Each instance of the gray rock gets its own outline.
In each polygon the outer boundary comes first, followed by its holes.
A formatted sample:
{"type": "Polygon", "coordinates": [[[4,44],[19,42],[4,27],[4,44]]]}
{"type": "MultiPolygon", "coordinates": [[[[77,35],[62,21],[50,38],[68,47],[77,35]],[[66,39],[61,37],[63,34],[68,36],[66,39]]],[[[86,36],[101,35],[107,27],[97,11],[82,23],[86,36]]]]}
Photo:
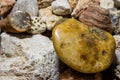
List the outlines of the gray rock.
{"type": "Polygon", "coordinates": [[[115,56],[116,54],[115,58],[114,63],[118,65],[120,65],[120,35],[114,35],[115,41],[116,41],[116,45],[115,56]]]}
{"type": "Polygon", "coordinates": [[[14,6],[11,13],[15,12],[16,11],[21,11],[29,13],[31,16],[37,16],[38,14],[38,5],[37,0],[17,0],[17,1],[14,6]]]}
{"type": "Polygon", "coordinates": [[[117,8],[111,8],[113,9],[109,9],[109,15],[111,19],[113,25],[115,29],[114,32],[116,34],[120,33],[120,18],[119,20],[120,16],[120,10],[115,9],[117,8]]]}
{"type": "Polygon", "coordinates": [[[53,13],[57,15],[67,15],[71,13],[72,9],[69,4],[67,0],[55,0],[57,1],[53,1],[51,6],[52,6],[53,9],[53,13]]]}
{"type": "Polygon", "coordinates": [[[0,64],[3,64],[1,65],[0,66],[0,80],[58,80],[59,73],[58,70],[58,59],[56,54],[54,50],[52,41],[48,38],[39,34],[31,36],[30,35],[16,34],[12,34],[2,33],[0,37],[1,37],[1,45],[0,50],[1,48],[0,59],[0,64]]]}

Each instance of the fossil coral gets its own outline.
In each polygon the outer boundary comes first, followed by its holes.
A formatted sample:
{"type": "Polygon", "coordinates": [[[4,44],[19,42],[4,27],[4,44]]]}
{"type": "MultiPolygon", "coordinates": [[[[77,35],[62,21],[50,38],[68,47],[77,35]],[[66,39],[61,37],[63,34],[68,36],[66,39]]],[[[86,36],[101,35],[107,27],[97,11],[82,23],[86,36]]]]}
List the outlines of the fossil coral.
{"type": "Polygon", "coordinates": [[[78,17],[80,13],[86,9],[88,7],[90,7],[86,4],[95,3],[96,4],[100,4],[100,0],[79,0],[76,6],[71,15],[75,17],[78,17]]]}
{"type": "Polygon", "coordinates": [[[40,18],[41,17],[33,17],[32,20],[32,25],[30,29],[29,28],[27,32],[31,34],[33,34],[42,33],[46,31],[46,24],[45,20],[40,18]]]}
{"type": "Polygon", "coordinates": [[[102,29],[107,31],[111,33],[113,33],[114,29],[110,18],[109,17],[109,12],[105,9],[104,9],[99,6],[94,4],[95,5],[91,4],[86,6],[90,6],[86,8],[87,9],[83,11],[79,16],[79,20],[85,24],[89,26],[94,26],[102,29]]]}
{"type": "Polygon", "coordinates": [[[29,28],[27,32],[31,34],[37,34],[45,32],[47,30],[52,30],[52,29],[57,21],[63,18],[61,16],[57,16],[52,13],[52,7],[50,6],[51,7],[44,8],[39,10],[39,16],[35,17],[32,18],[32,24],[33,24],[30,29],[29,28]]]}

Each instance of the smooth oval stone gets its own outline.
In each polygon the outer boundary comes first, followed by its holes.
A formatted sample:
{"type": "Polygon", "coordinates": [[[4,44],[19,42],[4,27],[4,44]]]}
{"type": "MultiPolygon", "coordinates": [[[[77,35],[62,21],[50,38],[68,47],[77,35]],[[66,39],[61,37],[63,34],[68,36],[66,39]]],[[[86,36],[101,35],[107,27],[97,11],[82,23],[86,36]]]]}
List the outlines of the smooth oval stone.
{"type": "Polygon", "coordinates": [[[111,34],[102,30],[98,28],[93,27],[89,27],[72,18],[73,19],[69,19],[54,27],[52,34],[52,38],[55,50],[61,60],[70,67],[77,71],[84,73],[96,73],[104,70],[109,67],[112,62],[114,56],[115,48],[115,41],[111,34]]]}

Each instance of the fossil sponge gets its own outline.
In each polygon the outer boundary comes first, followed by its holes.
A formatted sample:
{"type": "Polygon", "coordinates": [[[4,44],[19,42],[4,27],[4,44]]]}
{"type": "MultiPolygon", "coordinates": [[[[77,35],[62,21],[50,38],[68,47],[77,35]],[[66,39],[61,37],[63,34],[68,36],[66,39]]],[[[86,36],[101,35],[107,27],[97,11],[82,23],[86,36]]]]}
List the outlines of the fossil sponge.
{"type": "Polygon", "coordinates": [[[84,73],[96,73],[104,70],[110,66],[112,62],[114,56],[115,48],[115,41],[112,35],[109,33],[101,29],[94,27],[89,27],[78,21],[72,18],[72,19],[65,20],[65,21],[60,24],[56,25],[54,29],[53,30],[52,34],[52,38],[55,50],[60,59],[66,64],[70,67],[77,71],[84,73]]]}

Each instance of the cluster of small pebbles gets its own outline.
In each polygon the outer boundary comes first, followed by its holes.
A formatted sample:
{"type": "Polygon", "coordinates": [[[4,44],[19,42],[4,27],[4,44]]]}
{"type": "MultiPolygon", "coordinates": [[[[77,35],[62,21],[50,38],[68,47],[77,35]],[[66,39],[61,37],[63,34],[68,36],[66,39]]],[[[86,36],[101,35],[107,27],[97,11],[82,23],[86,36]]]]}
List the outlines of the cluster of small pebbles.
{"type": "MultiPolygon", "coordinates": [[[[118,45],[120,40],[119,35],[120,37],[120,0],[0,0],[0,33],[5,32],[9,32],[11,34],[16,34],[16,32],[18,36],[20,34],[35,35],[40,35],[47,36],[43,34],[48,34],[47,32],[49,32],[50,37],[48,37],[51,41],[52,42],[57,55],[60,59],[62,62],[66,64],[68,68],[64,70],[60,76],[60,80],[104,80],[107,71],[111,69],[110,65],[117,64],[114,68],[114,72],[113,74],[118,78],[115,80],[120,79],[120,72],[119,74],[120,68],[120,60],[119,58],[120,54],[119,45],[118,45]],[[22,16],[18,16],[17,12],[21,12],[23,14],[22,16]],[[85,73],[89,73],[93,75],[91,76],[85,73]],[[16,13],[16,17],[12,16],[16,13]],[[27,21],[27,16],[28,14],[29,18],[27,21]],[[114,60],[115,55],[116,56],[116,60],[114,60]],[[87,79],[84,77],[88,75],[87,79]],[[23,25],[27,26],[29,27],[24,27],[23,25]],[[84,76],[79,76],[82,74],[84,76]],[[22,17],[25,16],[25,18],[22,17]]],[[[46,80],[48,79],[43,79],[46,80]]]]}

